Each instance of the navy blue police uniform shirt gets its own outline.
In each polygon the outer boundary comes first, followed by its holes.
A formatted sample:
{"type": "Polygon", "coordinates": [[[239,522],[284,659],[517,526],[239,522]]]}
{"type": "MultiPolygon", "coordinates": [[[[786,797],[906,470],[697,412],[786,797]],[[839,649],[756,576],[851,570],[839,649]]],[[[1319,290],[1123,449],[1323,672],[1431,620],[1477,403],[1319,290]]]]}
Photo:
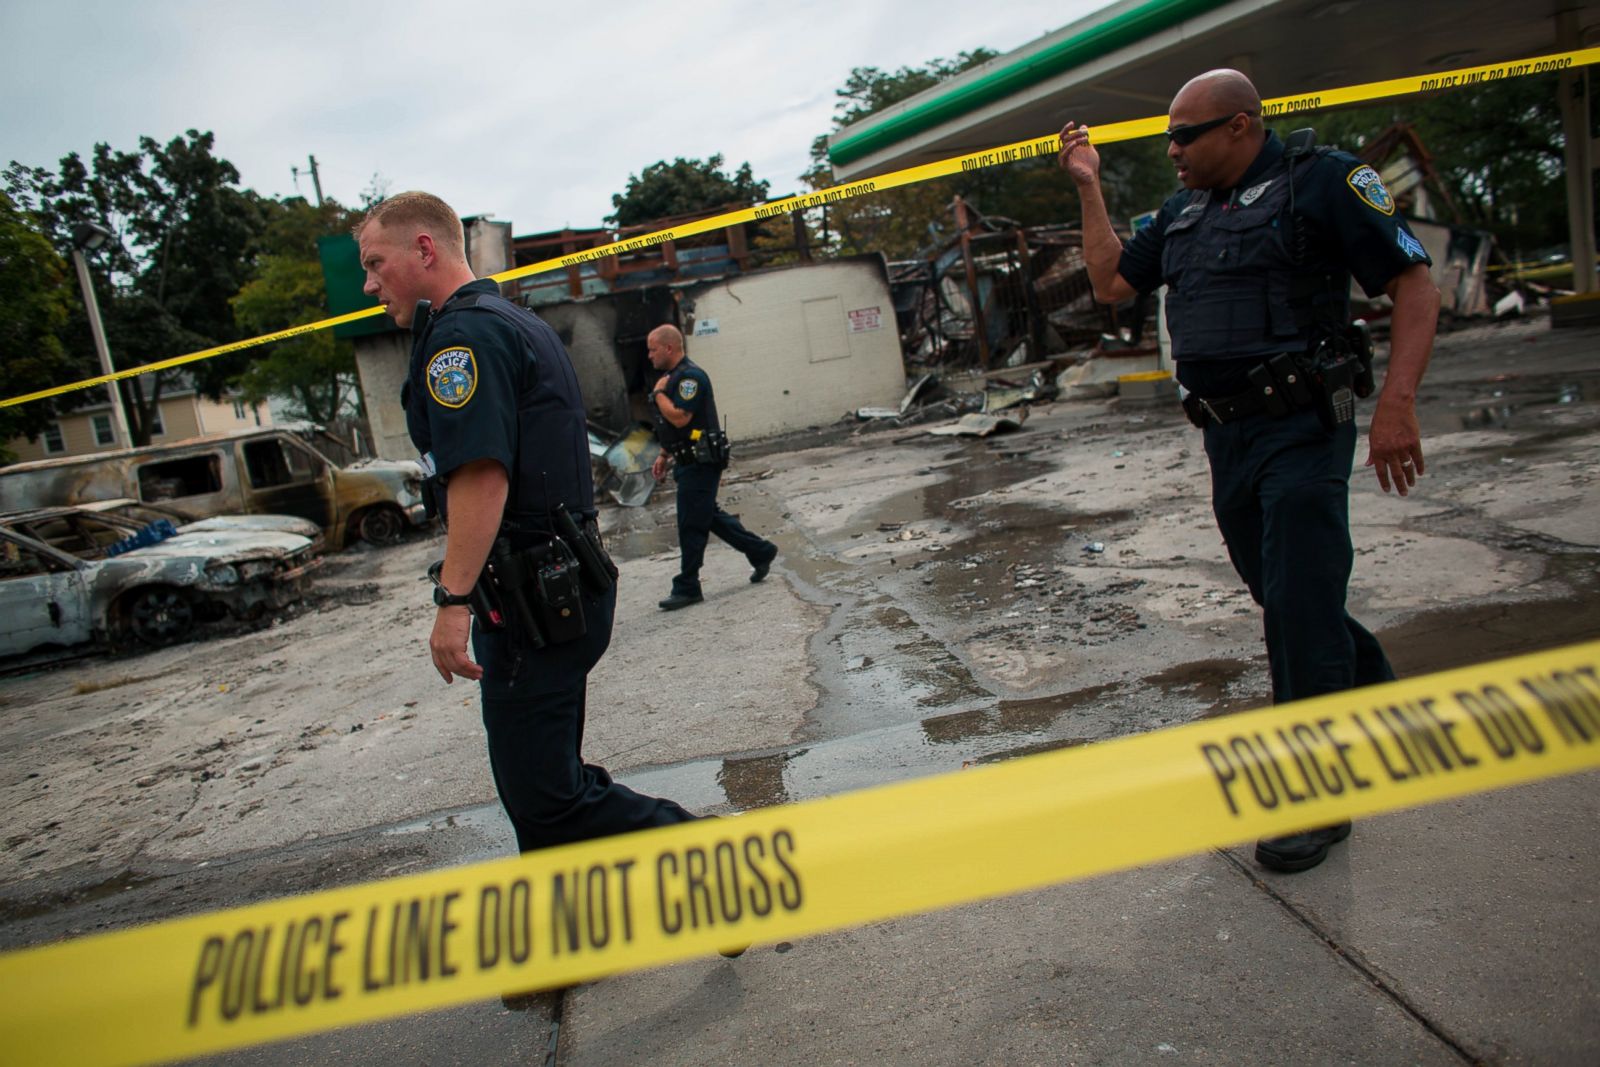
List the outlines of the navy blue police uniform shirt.
{"type": "MultiPolygon", "coordinates": [[[[1294,165],[1295,210],[1307,228],[1310,265],[1348,272],[1370,298],[1382,294],[1390,280],[1415,263],[1432,263],[1420,242],[1411,232],[1374,169],[1347,152],[1324,151],[1294,165]]],[[[1166,231],[1187,205],[1194,192],[1185,188],[1167,200],[1152,223],[1142,228],[1124,248],[1117,271],[1136,291],[1150,292],[1162,285],[1162,248],[1166,231]]],[[[1205,397],[1229,396],[1249,389],[1246,373],[1259,359],[1187,361],[1177,361],[1177,378],[1184,387],[1205,397]]],[[[1214,190],[1206,211],[1221,211],[1238,189],[1248,189],[1258,177],[1281,161],[1286,145],[1270,130],[1260,153],[1234,189],[1214,190]]]]}
{"type": "Polygon", "coordinates": [[[672,426],[663,416],[658,419],[669,438],[667,444],[687,439],[693,429],[705,429],[704,418],[706,399],[710,394],[710,380],[706,372],[685,357],[668,375],[668,379],[661,391],[674,406],[690,414],[690,421],[681,428],[672,426]]]}
{"type": "MultiPolygon", "coordinates": [[[[420,403],[408,404],[408,423],[418,450],[431,455],[433,467],[441,477],[474,460],[491,459],[501,463],[509,474],[515,469],[518,424],[517,403],[523,365],[528,357],[525,338],[510,324],[496,315],[468,311],[442,315],[431,327],[409,388],[421,390],[420,403]],[[421,426],[413,413],[426,413],[421,426]]],[[[492,280],[481,279],[460,287],[451,299],[477,292],[498,296],[499,288],[492,280]]]]}

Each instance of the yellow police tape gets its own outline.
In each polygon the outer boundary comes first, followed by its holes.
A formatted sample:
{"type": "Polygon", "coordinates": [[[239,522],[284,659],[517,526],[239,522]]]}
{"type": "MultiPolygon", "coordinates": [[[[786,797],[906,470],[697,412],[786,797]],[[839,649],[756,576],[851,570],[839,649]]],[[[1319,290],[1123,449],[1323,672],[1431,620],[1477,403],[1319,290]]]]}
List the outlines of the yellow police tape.
{"type": "MultiPolygon", "coordinates": [[[[532,275],[562,269],[741,223],[757,221],[954,174],[1053,155],[1060,150],[1059,133],[950,158],[714,216],[675,227],[490,275],[501,283],[532,275]]],[[[1263,115],[1270,119],[1356,103],[1436,91],[1469,88],[1516,77],[1556,72],[1600,62],[1600,47],[1318,91],[1263,101],[1263,115]]],[[[91,378],[0,400],[2,408],[178,366],[379,315],[383,309],[375,307],[91,378]]],[[[1091,140],[1100,145],[1157,135],[1165,129],[1166,116],[1155,116],[1090,128],[1091,140]]]]}
{"type": "Polygon", "coordinates": [[[1600,647],[1598,641],[996,765],[788,806],[228,910],[0,956],[0,1046],[9,1062],[43,1065],[137,1064],[186,1057],[524,990],[555,987],[709,954],[715,949],[807,935],[1116,871],[1231,844],[1600,766],[1600,647]]]}

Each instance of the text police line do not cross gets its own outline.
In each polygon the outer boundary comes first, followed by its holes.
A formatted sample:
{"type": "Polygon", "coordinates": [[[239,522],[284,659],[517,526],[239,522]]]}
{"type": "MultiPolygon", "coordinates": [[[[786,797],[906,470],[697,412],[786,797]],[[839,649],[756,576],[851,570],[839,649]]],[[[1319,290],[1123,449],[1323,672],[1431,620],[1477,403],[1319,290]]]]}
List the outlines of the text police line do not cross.
{"type": "Polygon", "coordinates": [[[13,1059],[32,1064],[134,1064],[176,1059],[694,958],[723,949],[805,936],[1029,890],[1312,827],[1600,767],[1600,641],[1583,644],[853,793],[337,889],[0,955],[0,1041],[13,1059]],[[93,988],[98,1026],[81,1025],[81,996],[93,988]]]}

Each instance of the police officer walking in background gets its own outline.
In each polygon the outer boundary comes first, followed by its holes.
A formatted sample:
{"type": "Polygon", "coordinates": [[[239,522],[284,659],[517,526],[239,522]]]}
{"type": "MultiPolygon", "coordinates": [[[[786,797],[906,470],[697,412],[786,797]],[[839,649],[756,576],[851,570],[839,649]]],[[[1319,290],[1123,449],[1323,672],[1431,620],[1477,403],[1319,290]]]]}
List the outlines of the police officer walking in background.
{"type": "Polygon", "coordinates": [[[681,557],[680,573],[674,578],[670,595],[658,604],[662,610],[675,610],[700,602],[703,598],[699,575],[709,537],[713,533],[746,557],[752,566],[751,583],[764,580],[778,551],[776,545],[745,529],[736,517],[721,510],[716,503],[721,474],[728,461],[728,444],[720,426],[709,375],[685,356],[683,335],[674,325],[662,325],[652,330],[647,339],[648,356],[653,368],[663,373],[649,394],[656,421],[656,434],[663,447],[652,468],[657,482],[665,477],[669,456],[675,468],[677,519],[681,557]]]}
{"type": "MultiPolygon", "coordinates": [[[[1111,226],[1099,181],[1099,157],[1085,127],[1069,121],[1061,133],[1060,161],[1083,201],[1084,254],[1097,299],[1110,304],[1167,285],[1166,309],[1178,382],[1186,389],[1185,408],[1202,429],[1212,477],[1213,509],[1233,563],[1263,611],[1274,701],[1284,702],[1394,679],[1379,642],[1346,612],[1347,586],[1353,560],[1348,518],[1348,486],[1355,449],[1354,397],[1371,391],[1370,357],[1361,334],[1348,326],[1350,276],[1372,297],[1385,292],[1393,302],[1390,360],[1372,419],[1367,460],[1383,490],[1407,494],[1424,467],[1414,400],[1431,352],[1439,302],[1423,248],[1405,224],[1375,171],[1349,154],[1316,148],[1298,133],[1287,146],[1263,127],[1259,94],[1243,73],[1221,69],[1198,76],[1182,87],[1169,108],[1168,151],[1184,187],[1124,249],[1111,226]]],[[[1270,869],[1295,872],[1316,866],[1351,830],[1348,822],[1257,843],[1256,860],[1270,869]]]]}
{"type": "Polygon", "coordinates": [[[476,280],[466,261],[461,221],[447,203],[426,193],[407,191],[375,204],[356,229],[366,288],[415,339],[403,402],[408,425],[447,527],[445,559],[433,572],[437,613],[430,641],[433,664],[448,684],[457,676],[479,681],[492,775],[522,851],[691,820],[696,817],[671,801],[645,796],[613,782],[605,769],[581,762],[587,676],[610,642],[616,596],[615,571],[601,546],[595,521],[584,410],[574,369],[557,335],[540,318],[502,298],[493,280],[476,280]],[[476,662],[467,654],[469,631],[476,662]]]}

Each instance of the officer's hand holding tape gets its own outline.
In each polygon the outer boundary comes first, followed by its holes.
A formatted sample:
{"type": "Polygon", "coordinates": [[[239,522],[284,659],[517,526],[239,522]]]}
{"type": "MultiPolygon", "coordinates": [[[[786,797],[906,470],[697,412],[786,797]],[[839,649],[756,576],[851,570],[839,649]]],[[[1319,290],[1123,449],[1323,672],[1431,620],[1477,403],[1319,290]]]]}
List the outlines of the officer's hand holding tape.
{"type": "Polygon", "coordinates": [[[1099,179],[1100,163],[1098,151],[1089,144],[1089,127],[1068,121],[1060,133],[1061,148],[1058,157],[1058,165],[1068,172],[1069,177],[1079,185],[1089,184],[1099,179]]]}

